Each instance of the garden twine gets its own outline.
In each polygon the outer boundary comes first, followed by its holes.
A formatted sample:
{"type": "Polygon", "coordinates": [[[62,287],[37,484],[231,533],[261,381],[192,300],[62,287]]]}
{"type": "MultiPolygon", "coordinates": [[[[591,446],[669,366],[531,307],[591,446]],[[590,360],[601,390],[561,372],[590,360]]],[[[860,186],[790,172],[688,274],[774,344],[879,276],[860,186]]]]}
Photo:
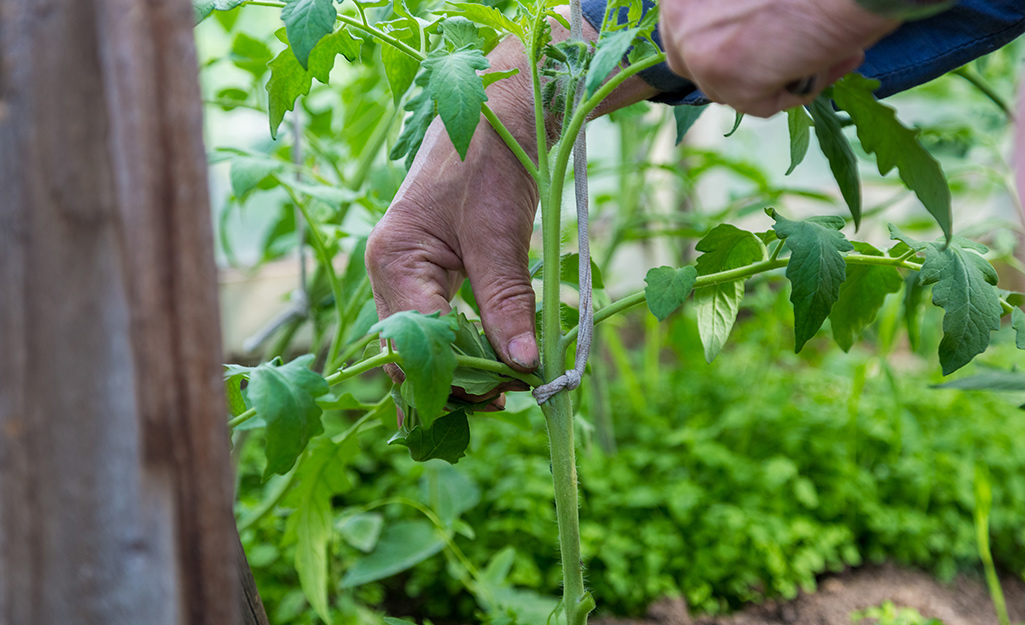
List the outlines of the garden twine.
{"type": "MultiPolygon", "coordinates": [[[[574,160],[574,175],[578,238],[579,318],[577,342],[575,354],[574,367],[550,382],[535,388],[532,394],[539,405],[544,403],[563,390],[572,390],[578,387],[584,374],[592,340],[594,323],[593,314],[591,265],[589,249],[589,207],[587,177],[586,136],[585,126],[582,126],[574,144],[573,154],[574,160]]],[[[582,17],[579,3],[571,3],[571,37],[582,41],[582,17]]],[[[579,79],[575,96],[578,106],[583,94],[584,81],[579,79]]]]}

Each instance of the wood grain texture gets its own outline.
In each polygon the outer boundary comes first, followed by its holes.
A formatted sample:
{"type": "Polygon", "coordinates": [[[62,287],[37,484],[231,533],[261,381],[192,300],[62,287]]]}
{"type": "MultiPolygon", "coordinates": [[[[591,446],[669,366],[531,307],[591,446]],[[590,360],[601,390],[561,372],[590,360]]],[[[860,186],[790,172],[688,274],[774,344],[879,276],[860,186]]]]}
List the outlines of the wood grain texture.
{"type": "Polygon", "coordinates": [[[214,262],[190,3],[186,0],[0,0],[0,467],[0,625],[230,624],[239,622],[237,540],[232,515],[214,262]]]}

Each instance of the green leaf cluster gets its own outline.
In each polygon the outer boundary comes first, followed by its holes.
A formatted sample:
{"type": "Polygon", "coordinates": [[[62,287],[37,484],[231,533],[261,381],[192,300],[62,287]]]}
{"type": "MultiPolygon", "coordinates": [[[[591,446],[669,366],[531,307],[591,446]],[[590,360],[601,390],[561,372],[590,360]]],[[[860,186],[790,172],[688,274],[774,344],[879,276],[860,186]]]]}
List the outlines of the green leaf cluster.
{"type": "Polygon", "coordinates": [[[336,31],[319,39],[305,51],[305,63],[301,62],[291,46],[281,51],[269,64],[271,76],[266,85],[268,97],[268,111],[271,136],[276,137],[278,129],[286,111],[293,110],[296,99],[309,93],[314,78],[326,85],[337,55],[341,54],[351,61],[359,57],[362,42],[354,37],[345,27],[339,27],[336,31]]]}
{"type": "Polygon", "coordinates": [[[402,386],[402,397],[416,409],[421,420],[428,426],[440,415],[447,401],[457,363],[451,346],[456,336],[449,318],[441,318],[439,314],[426,315],[412,311],[403,311],[395,314],[375,324],[369,331],[379,333],[382,339],[391,339],[402,358],[402,368],[406,379],[402,386]]]}
{"type": "Polygon", "coordinates": [[[773,229],[778,237],[784,240],[791,253],[790,261],[787,266],[786,275],[791,284],[791,301],[794,307],[795,327],[795,351],[800,351],[806,342],[818,331],[839,298],[841,284],[846,280],[846,264],[842,253],[855,249],[839,230],[846,224],[840,217],[823,217],[800,221],[788,220],[770,209],[769,213],[776,223],[773,229]]]}
{"type": "MultiPolygon", "coordinates": [[[[705,351],[705,359],[710,363],[725,345],[736,319],[745,291],[743,279],[694,289],[694,305],[698,321],[698,329],[705,351]]],[[[742,267],[764,260],[767,256],[765,245],[757,236],[728,224],[719,224],[697,243],[696,250],[703,253],[698,258],[696,264],[697,275],[705,275],[742,267]]]]}
{"type": "Polygon", "coordinates": [[[316,404],[316,398],[328,393],[329,387],[324,378],[309,369],[314,355],[305,355],[285,364],[264,363],[250,371],[246,397],[258,413],[265,424],[267,433],[265,478],[273,474],[283,474],[291,469],[312,438],[323,432],[320,416],[323,410],[316,404]]]}
{"type": "Polygon", "coordinates": [[[924,253],[925,258],[920,275],[922,285],[932,285],[933,303],[944,309],[943,329],[944,335],[939,347],[940,360],[944,375],[951,373],[969,362],[988,347],[991,333],[999,328],[1003,311],[996,288],[997,276],[995,268],[981,255],[989,251],[986,247],[962,237],[955,237],[947,244],[941,241],[925,243],[911,239],[891,225],[891,236],[924,253]]]}

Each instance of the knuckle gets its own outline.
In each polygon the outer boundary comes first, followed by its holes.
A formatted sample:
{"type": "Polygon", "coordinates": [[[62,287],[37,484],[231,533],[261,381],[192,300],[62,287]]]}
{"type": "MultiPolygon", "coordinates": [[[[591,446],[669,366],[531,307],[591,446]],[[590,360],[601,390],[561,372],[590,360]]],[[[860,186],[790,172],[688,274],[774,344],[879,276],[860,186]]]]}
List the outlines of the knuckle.
{"type": "Polygon", "coordinates": [[[499,284],[494,283],[488,288],[478,293],[479,304],[485,309],[495,314],[503,315],[523,309],[533,310],[535,299],[535,293],[530,283],[518,279],[499,284]]]}

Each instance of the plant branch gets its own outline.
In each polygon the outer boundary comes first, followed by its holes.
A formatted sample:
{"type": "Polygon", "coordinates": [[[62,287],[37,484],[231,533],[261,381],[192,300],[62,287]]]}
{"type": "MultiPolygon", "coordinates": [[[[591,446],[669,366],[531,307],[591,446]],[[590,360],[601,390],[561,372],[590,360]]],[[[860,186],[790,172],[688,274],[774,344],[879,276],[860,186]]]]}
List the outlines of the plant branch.
{"type": "MultiPolygon", "coordinates": [[[[541,385],[542,381],[538,376],[517,371],[501,362],[455,354],[457,366],[486,371],[506,376],[523,382],[533,387],[541,385]]],[[[324,377],[329,386],[335,386],[348,379],[367,372],[387,364],[402,362],[401,354],[391,351],[386,351],[324,377]]],[[[256,408],[250,408],[228,422],[228,427],[232,429],[258,415],[256,408]]],[[[360,342],[366,345],[369,341],[364,340],[360,342]]]]}
{"type": "Polygon", "coordinates": [[[977,71],[968,66],[964,66],[952,71],[952,73],[962,78],[968,82],[1000,108],[1008,120],[1014,120],[1015,116],[1013,109],[1009,103],[989,85],[977,71]]]}
{"type": "Polygon", "coordinates": [[[327,359],[329,364],[334,361],[340,348],[340,342],[344,331],[345,317],[344,299],[341,284],[333,265],[331,256],[328,251],[322,234],[317,223],[313,219],[305,203],[299,199],[298,195],[288,184],[282,184],[284,188],[294,203],[300,210],[306,223],[306,227],[311,236],[310,241],[313,246],[322,265],[327,273],[328,280],[334,299],[334,305],[338,319],[338,328],[330,348],[327,359]]]}
{"type": "MultiPolygon", "coordinates": [[[[699,276],[693,285],[695,289],[743,279],[786,266],[790,258],[778,259],[779,258],[759,262],[739,268],[699,276]]],[[[848,254],[843,257],[848,265],[890,266],[915,271],[919,271],[923,265],[910,261],[904,257],[892,257],[855,254],[848,254]]],[[[645,291],[639,291],[616,301],[595,312],[594,323],[597,324],[615,315],[645,302],[645,291]]],[[[576,338],[579,329],[575,327],[568,331],[563,339],[563,346],[568,347],[576,338]]]]}
{"type": "Polygon", "coordinates": [[[540,178],[540,171],[523,148],[497,116],[491,108],[484,104],[482,107],[482,113],[493,129],[505,143],[517,158],[521,164],[537,182],[540,178]]]}
{"type": "Polygon", "coordinates": [[[552,178],[553,189],[557,186],[560,193],[575,138],[586,121],[589,114],[610,94],[624,82],[642,71],[665,61],[665,54],[660,53],[637,62],[615,75],[605,83],[589,98],[578,107],[560,139],[552,178]]]}

